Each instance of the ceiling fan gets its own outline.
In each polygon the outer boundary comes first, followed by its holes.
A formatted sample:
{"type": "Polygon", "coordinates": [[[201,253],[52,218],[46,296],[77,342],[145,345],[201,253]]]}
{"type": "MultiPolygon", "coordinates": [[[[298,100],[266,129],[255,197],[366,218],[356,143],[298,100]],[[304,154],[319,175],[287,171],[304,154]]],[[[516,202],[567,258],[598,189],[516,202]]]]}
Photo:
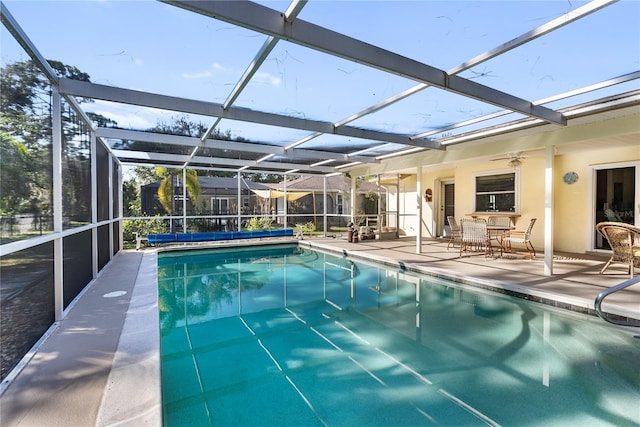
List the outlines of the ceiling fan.
{"type": "Polygon", "coordinates": [[[507,166],[511,167],[515,167],[514,168],[521,165],[524,158],[522,155],[522,152],[516,152],[514,153],[510,153],[509,152],[508,157],[504,157],[493,159],[491,160],[493,161],[504,160],[508,160],[507,166]]]}

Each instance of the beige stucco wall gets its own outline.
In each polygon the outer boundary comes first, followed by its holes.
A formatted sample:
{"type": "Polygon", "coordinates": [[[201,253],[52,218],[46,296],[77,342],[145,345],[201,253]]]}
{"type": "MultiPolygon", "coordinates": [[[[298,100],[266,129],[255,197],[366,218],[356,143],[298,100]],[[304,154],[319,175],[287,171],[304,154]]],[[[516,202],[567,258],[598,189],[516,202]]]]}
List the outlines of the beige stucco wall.
{"type": "MultiPolygon", "coordinates": [[[[443,222],[439,219],[441,203],[442,203],[439,182],[453,178],[455,182],[455,217],[459,219],[463,218],[474,212],[475,204],[475,174],[480,172],[509,173],[515,169],[505,167],[506,161],[498,162],[491,161],[472,165],[463,165],[454,169],[423,173],[424,188],[434,188],[439,191],[431,203],[423,202],[423,232],[425,236],[432,236],[443,232],[437,225],[443,222]]],[[[544,214],[544,158],[529,158],[524,160],[522,165],[518,168],[520,191],[519,209],[520,217],[516,218],[516,225],[518,229],[525,228],[531,218],[537,218],[532,238],[533,243],[539,247],[543,246],[544,214]]]]}
{"type": "Polygon", "coordinates": [[[636,164],[636,174],[640,174],[640,140],[637,147],[615,148],[605,148],[594,150],[586,150],[568,155],[555,156],[554,193],[554,246],[556,250],[581,253],[588,249],[595,234],[593,227],[593,186],[595,181],[593,175],[593,167],[603,165],[610,167],[621,167],[636,164]],[[564,173],[574,171],[580,176],[576,183],[569,185],[563,182],[564,173]]]}
{"type": "MultiPolygon", "coordinates": [[[[624,147],[601,150],[586,150],[582,152],[554,156],[553,200],[554,246],[556,251],[583,253],[589,249],[589,244],[594,235],[592,224],[593,218],[593,208],[591,195],[593,182],[589,175],[593,173],[592,166],[603,165],[614,167],[640,162],[640,147],[624,147]],[[579,177],[577,182],[570,185],[563,182],[564,174],[571,171],[576,172],[579,177]]],[[[513,169],[503,167],[505,162],[487,162],[434,172],[424,171],[421,177],[423,189],[430,188],[437,190],[431,203],[422,199],[423,211],[423,236],[432,236],[442,234],[437,225],[440,213],[441,196],[438,182],[453,178],[455,182],[455,217],[461,219],[474,211],[474,175],[479,172],[490,172],[501,173],[508,172],[513,169]]],[[[545,208],[545,160],[542,155],[524,158],[522,165],[517,168],[519,176],[519,217],[516,221],[516,228],[524,229],[531,218],[537,218],[532,234],[532,242],[540,251],[544,246],[545,208]]]]}

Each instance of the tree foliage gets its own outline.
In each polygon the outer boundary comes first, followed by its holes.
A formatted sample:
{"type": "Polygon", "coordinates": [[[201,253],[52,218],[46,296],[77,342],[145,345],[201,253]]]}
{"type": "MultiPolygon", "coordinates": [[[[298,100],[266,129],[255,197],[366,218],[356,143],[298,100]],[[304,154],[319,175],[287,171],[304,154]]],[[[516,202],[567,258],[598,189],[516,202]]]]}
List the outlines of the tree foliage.
{"type": "MultiPolygon", "coordinates": [[[[156,168],[156,174],[163,179],[162,180],[158,189],[158,194],[159,200],[162,206],[169,215],[173,212],[174,204],[175,186],[182,177],[182,170],[160,167],[156,168]]],[[[195,206],[200,195],[201,189],[197,176],[197,171],[188,168],[185,173],[185,185],[189,198],[195,206]]]]}
{"type": "MultiPolygon", "coordinates": [[[[2,165],[0,169],[0,213],[12,215],[17,213],[50,216],[52,207],[52,132],[51,128],[52,90],[49,81],[32,60],[26,60],[8,64],[0,70],[0,107],[2,114],[0,121],[0,152],[2,156],[2,165]]],[[[63,145],[63,207],[72,214],[83,212],[89,219],[90,191],[86,177],[89,170],[88,137],[84,141],[78,136],[87,129],[69,108],[62,107],[63,145]]],[[[53,60],[48,61],[58,76],[89,82],[89,75],[72,66],[53,60]]],[[[100,119],[100,115],[94,115],[95,119],[100,119]]],[[[82,98],[79,102],[89,102],[82,98]]]]}

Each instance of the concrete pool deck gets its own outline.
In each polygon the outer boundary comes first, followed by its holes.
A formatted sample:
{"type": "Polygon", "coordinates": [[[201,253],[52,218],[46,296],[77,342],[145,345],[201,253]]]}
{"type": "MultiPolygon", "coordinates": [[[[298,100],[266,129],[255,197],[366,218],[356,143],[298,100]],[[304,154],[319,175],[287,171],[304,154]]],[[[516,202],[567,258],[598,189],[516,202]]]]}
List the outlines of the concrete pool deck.
{"type": "MultiPolygon", "coordinates": [[[[0,425],[5,426],[117,426],[162,425],[159,368],[160,370],[156,274],[156,249],[141,251],[124,251],[117,255],[70,308],[65,319],[55,325],[15,377],[3,383],[4,392],[0,399],[0,425]]],[[[544,276],[542,253],[534,261],[518,257],[484,259],[484,255],[458,256],[458,248],[447,250],[447,242],[440,239],[424,239],[421,246],[422,254],[416,254],[415,238],[365,241],[355,244],[342,239],[316,239],[300,241],[301,245],[401,266],[428,274],[450,276],[458,280],[515,292],[559,306],[585,312],[592,308],[595,297],[603,290],[628,279],[624,265],[614,265],[603,275],[598,274],[609,256],[593,255],[555,254],[553,276],[544,276]]],[[[604,311],[640,320],[640,283],[607,298],[603,305],[604,311]]]]}

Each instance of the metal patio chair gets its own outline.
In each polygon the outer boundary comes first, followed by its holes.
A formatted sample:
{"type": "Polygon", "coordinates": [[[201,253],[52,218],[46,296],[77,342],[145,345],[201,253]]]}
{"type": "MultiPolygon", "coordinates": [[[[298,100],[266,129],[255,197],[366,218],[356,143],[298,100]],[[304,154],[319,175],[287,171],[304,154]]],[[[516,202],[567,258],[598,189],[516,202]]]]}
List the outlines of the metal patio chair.
{"type": "Polygon", "coordinates": [[[634,226],[630,224],[619,222],[602,222],[596,225],[596,230],[607,239],[612,251],[612,255],[600,272],[601,275],[612,263],[621,263],[628,266],[628,272],[631,278],[634,276],[634,267],[640,268],[640,228],[634,226]]]}
{"type": "Polygon", "coordinates": [[[460,256],[462,256],[462,252],[470,250],[479,251],[483,251],[486,258],[489,253],[494,254],[490,242],[490,237],[488,233],[486,220],[474,218],[464,218],[460,220],[461,228],[461,233],[460,256]]]}
{"type": "Polygon", "coordinates": [[[530,240],[532,229],[536,221],[536,218],[532,218],[529,223],[525,231],[514,230],[505,232],[500,239],[501,256],[506,249],[507,253],[511,251],[512,243],[522,244],[527,251],[531,259],[535,258],[536,252],[530,240]]]}
{"type": "Polygon", "coordinates": [[[460,245],[461,239],[461,228],[454,216],[447,216],[447,220],[449,224],[451,232],[451,236],[447,248],[448,249],[453,246],[454,248],[457,241],[460,245]]]}

